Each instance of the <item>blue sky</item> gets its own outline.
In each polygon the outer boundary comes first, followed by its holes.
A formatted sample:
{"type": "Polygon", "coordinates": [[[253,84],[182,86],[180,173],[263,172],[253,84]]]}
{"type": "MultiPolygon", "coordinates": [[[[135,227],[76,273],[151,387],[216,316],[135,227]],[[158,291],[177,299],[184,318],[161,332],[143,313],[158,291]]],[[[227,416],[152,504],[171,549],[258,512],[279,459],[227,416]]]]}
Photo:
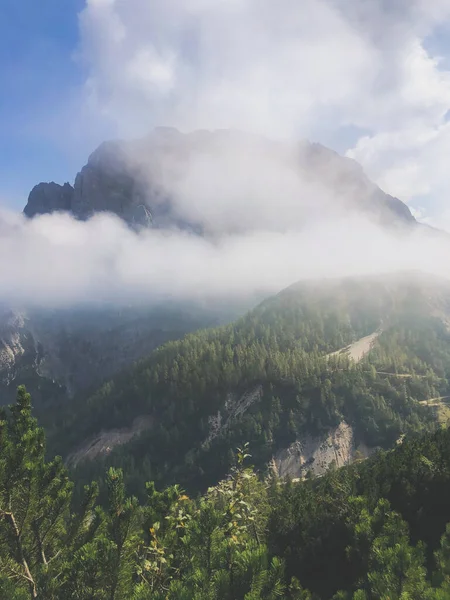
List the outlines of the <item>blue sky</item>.
{"type": "MultiPolygon", "coordinates": [[[[79,33],[77,15],[83,4],[83,0],[2,0],[0,4],[0,80],[1,84],[0,105],[0,191],[2,201],[14,206],[21,206],[32,186],[43,179],[72,180],[82,158],[82,148],[73,153],[56,139],[54,135],[45,136],[45,122],[52,110],[59,111],[61,106],[71,101],[71,93],[82,83],[84,75],[81,64],[74,59],[74,52],[77,46],[79,33]],[[44,127],[38,126],[41,119],[44,127]]],[[[64,137],[64,130],[59,134],[64,137]]]]}

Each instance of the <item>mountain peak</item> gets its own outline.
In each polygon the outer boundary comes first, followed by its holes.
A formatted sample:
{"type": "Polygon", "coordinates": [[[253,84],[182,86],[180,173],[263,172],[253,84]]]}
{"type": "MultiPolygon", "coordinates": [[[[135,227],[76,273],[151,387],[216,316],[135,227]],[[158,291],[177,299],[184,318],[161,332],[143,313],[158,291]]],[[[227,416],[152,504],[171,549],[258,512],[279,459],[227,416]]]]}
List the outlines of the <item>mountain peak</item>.
{"type": "Polygon", "coordinates": [[[268,213],[275,211],[278,222],[284,210],[277,211],[277,199],[290,193],[290,205],[296,213],[288,217],[289,224],[301,220],[310,212],[320,216],[338,211],[361,213],[383,225],[414,225],[416,221],[406,205],[398,199],[386,194],[367,177],[359,164],[318,143],[273,141],[263,137],[234,130],[196,131],[185,134],[171,127],[158,127],[145,137],[132,141],[113,140],[104,142],[90,155],[87,163],[76,176],[74,184],[39,183],[31,192],[24,212],[27,217],[66,210],[82,221],[97,213],[106,211],[116,214],[129,224],[138,226],[185,227],[198,231],[213,230],[217,232],[255,228],[257,213],[247,214],[243,220],[233,210],[227,194],[236,196],[232,201],[243,208],[247,200],[256,208],[260,205],[267,217],[267,225],[278,226],[268,213]],[[217,222],[210,223],[212,200],[227,204],[214,213],[217,222]],[[230,218],[231,213],[233,222],[223,222],[230,218]]]}
{"type": "Polygon", "coordinates": [[[71,203],[74,190],[72,186],[68,183],[61,185],[54,182],[46,183],[41,182],[35,186],[30,193],[26,207],[24,209],[24,214],[29,217],[33,217],[37,214],[46,214],[58,211],[69,211],[71,208],[71,203]]]}
{"type": "Polygon", "coordinates": [[[108,141],[103,143],[90,155],[87,163],[76,176],[74,186],[66,183],[62,186],[54,182],[46,183],[40,183],[34,187],[29,196],[27,204],[23,212],[28,217],[62,211],[71,213],[76,219],[85,220],[97,213],[110,212],[117,215],[132,226],[145,227],[150,226],[152,222],[152,215],[145,203],[137,182],[127,164],[124,143],[119,141],[108,141]]]}

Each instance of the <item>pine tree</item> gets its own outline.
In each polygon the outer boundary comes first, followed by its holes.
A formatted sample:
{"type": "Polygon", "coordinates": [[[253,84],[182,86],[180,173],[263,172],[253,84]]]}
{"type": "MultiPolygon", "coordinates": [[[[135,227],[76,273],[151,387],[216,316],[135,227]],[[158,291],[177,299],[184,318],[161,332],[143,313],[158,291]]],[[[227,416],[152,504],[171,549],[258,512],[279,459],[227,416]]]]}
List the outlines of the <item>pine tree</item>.
{"type": "Polygon", "coordinates": [[[122,471],[110,468],[107,474],[107,483],[109,495],[109,504],[106,522],[106,538],[107,542],[105,572],[105,587],[108,591],[107,600],[125,600],[132,597],[134,589],[135,558],[140,541],[137,529],[137,514],[138,504],[136,498],[130,498],[126,497],[122,471]]]}
{"type": "Polygon", "coordinates": [[[19,588],[27,588],[30,599],[41,597],[51,600],[57,592],[59,585],[55,580],[63,571],[66,558],[66,526],[69,516],[69,509],[72,493],[72,485],[60,458],[45,463],[45,440],[43,430],[37,426],[36,420],[31,416],[31,400],[24,387],[18,387],[16,404],[8,411],[2,411],[0,426],[0,546],[0,572],[16,581],[19,588]]]}

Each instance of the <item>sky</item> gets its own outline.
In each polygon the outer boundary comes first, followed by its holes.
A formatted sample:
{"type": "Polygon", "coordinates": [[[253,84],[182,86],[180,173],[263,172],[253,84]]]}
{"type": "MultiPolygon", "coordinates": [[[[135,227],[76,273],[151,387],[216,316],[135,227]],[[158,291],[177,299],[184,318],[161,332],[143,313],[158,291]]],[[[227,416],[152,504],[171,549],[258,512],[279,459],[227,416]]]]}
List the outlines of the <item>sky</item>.
{"type": "MultiPolygon", "coordinates": [[[[70,149],[53,136],[45,131],[45,124],[52,120],[52,116],[70,102],[71,95],[83,84],[83,71],[74,59],[74,52],[79,42],[77,14],[83,7],[82,0],[44,0],[40,2],[29,0],[18,2],[14,0],[2,0],[0,6],[0,200],[21,209],[31,187],[40,180],[55,179],[72,179],[79,162],[83,157],[77,151],[74,156],[70,149]]],[[[59,136],[64,137],[63,122],[59,136]]]]}
{"type": "Polygon", "coordinates": [[[450,171],[447,167],[450,131],[450,0],[305,0],[301,3],[291,0],[121,0],[1,0],[0,11],[0,198],[3,205],[21,209],[32,186],[41,180],[72,181],[89,154],[104,138],[139,136],[156,125],[174,124],[187,129],[234,126],[278,137],[304,137],[321,142],[360,161],[369,175],[386,191],[403,199],[418,213],[436,221],[450,221],[447,199],[450,188],[450,171]]]}
{"type": "MultiPolygon", "coordinates": [[[[418,238],[400,246],[386,234],[358,221],[327,222],[300,238],[297,231],[282,235],[272,227],[274,204],[260,185],[244,207],[241,190],[231,189],[217,195],[213,178],[201,164],[188,180],[193,187],[183,190],[185,206],[213,212],[239,219],[240,211],[256,223],[251,234],[225,237],[214,244],[175,232],[134,234],[113,218],[103,215],[84,225],[62,215],[39,218],[30,223],[18,216],[33,185],[41,181],[71,182],[101,140],[118,138],[129,139],[143,136],[160,124],[183,130],[235,128],[279,140],[307,139],[320,142],[359,162],[369,177],[385,191],[404,200],[419,219],[450,232],[450,168],[450,0],[206,0],[0,0],[0,257],[15,257],[0,262],[0,291],[12,298],[39,297],[64,301],[88,295],[121,295],[123,288],[177,294],[211,286],[219,293],[223,288],[241,290],[267,281],[274,290],[312,273],[347,272],[393,268],[392,255],[396,256],[395,267],[438,265],[442,248],[421,239],[421,255],[416,253],[418,238]],[[307,264],[299,262],[299,256],[315,257],[307,264]],[[209,192],[198,204],[198,190],[209,192]],[[368,235],[373,242],[360,250],[368,235]]],[[[236,179],[236,187],[255,179],[259,166],[251,163],[236,179]]],[[[266,166],[269,185],[289,187],[289,180],[281,182],[278,169],[266,166]]],[[[294,206],[297,196],[285,193],[287,206],[294,206]]]]}

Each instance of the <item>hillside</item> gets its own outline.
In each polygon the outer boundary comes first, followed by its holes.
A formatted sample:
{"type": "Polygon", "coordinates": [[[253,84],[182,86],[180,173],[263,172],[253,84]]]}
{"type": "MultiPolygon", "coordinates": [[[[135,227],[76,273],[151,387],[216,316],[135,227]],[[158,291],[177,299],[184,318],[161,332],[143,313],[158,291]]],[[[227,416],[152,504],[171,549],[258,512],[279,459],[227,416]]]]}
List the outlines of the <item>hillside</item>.
{"type": "Polygon", "coordinates": [[[298,284],[270,298],[231,325],[200,331],[158,348],[150,356],[103,385],[87,399],[81,397],[66,407],[68,411],[56,415],[50,437],[51,448],[67,457],[74,451],[83,478],[103,471],[105,464],[126,465],[130,479],[136,482],[149,478],[161,483],[177,481],[192,488],[203,489],[229,470],[232,449],[245,441],[251,442],[255,465],[262,469],[274,460],[282,470],[286,468],[285,453],[295,463],[287,471],[304,476],[310,468],[318,472],[329,465],[333,457],[342,465],[352,460],[357,451],[367,454],[377,447],[390,447],[405,433],[431,428],[446,413],[420,402],[448,395],[450,368],[450,287],[446,282],[412,273],[398,276],[336,280],[298,284]],[[122,445],[104,444],[103,451],[91,453],[97,460],[89,462],[89,449],[110,430],[130,428],[137,417],[147,419],[148,427],[122,445]],[[358,352],[358,363],[347,353],[349,346],[371,335],[368,353],[358,352]],[[332,441],[343,436],[343,443],[351,447],[340,460],[332,441]],[[320,450],[325,442],[332,448],[332,453],[320,450]]]}
{"type": "Polygon", "coordinates": [[[273,471],[266,477],[258,476],[250,466],[249,446],[236,450],[229,475],[198,497],[191,497],[178,485],[159,490],[153,482],[140,483],[141,504],[125,487],[123,471],[111,468],[101,479],[107,492],[100,505],[97,484],[86,485],[82,501],[74,504],[73,484],[60,458],[45,461],[45,435],[31,415],[31,400],[23,387],[19,388],[16,402],[0,415],[0,597],[10,600],[42,599],[49,600],[189,600],[276,600],[446,600],[450,593],[450,429],[405,439],[399,447],[343,469],[330,468],[322,477],[295,483],[278,479],[273,471]]]}
{"type": "Polygon", "coordinates": [[[202,327],[211,326],[228,320],[240,312],[238,307],[208,306],[198,306],[178,303],[152,306],[137,305],[120,308],[112,306],[89,306],[84,308],[15,310],[6,309],[0,313],[0,406],[12,401],[18,384],[25,384],[33,396],[37,414],[45,425],[54,412],[76,395],[99,386],[102,382],[146,355],[159,345],[202,327]]]}

